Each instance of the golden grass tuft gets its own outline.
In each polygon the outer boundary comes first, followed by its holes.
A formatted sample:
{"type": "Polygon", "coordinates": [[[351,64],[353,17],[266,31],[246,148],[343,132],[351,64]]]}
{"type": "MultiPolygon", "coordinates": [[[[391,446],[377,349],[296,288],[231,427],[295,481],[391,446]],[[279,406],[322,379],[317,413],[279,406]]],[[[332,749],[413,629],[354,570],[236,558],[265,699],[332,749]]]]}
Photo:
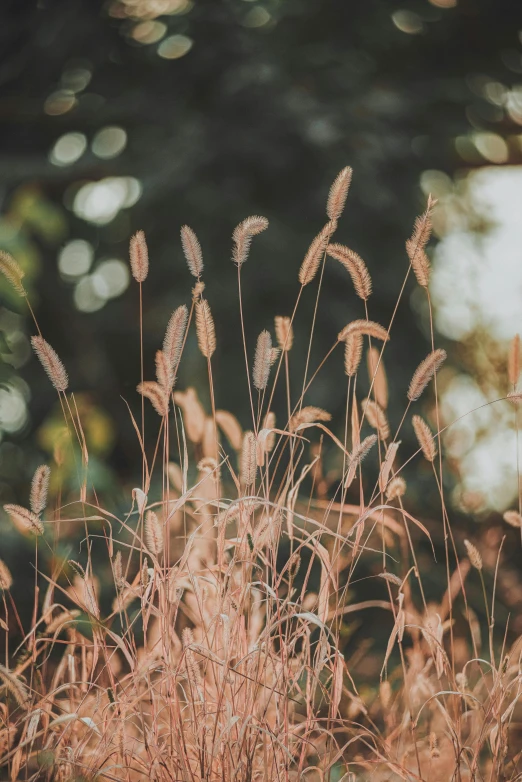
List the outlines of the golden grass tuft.
{"type": "MultiPolygon", "coordinates": [[[[130,397],[128,459],[136,455],[135,469],[105,501],[99,457],[89,460],[86,421],[67,391],[68,377],[57,355],[41,336],[33,338],[34,349],[60,396],[67,438],[57,438],[51,482],[47,465],[38,466],[25,497],[3,508],[34,554],[24,572],[11,565],[12,548],[6,544],[0,562],[0,776],[9,780],[159,782],[229,782],[371,780],[515,780],[519,772],[521,615],[515,602],[522,583],[505,558],[510,545],[520,545],[521,509],[512,509],[465,537],[463,516],[456,525],[447,495],[453,462],[435,458],[450,426],[436,383],[427,388],[446,355],[434,349],[415,371],[406,399],[399,393],[387,414],[395,370],[388,350],[395,314],[387,327],[372,319],[369,272],[359,257],[343,245],[329,244],[345,205],[352,169],[344,168],[331,187],[327,208],[330,221],[311,243],[285,316],[275,317],[276,347],[268,330],[262,329],[252,362],[245,337],[254,326],[242,302],[241,281],[252,238],[267,228],[266,218],[249,217],[233,231],[246,376],[218,377],[214,320],[204,294],[202,248],[187,225],[181,231],[184,254],[196,284],[184,292],[192,308],[181,305],[170,316],[162,345],[142,362],[147,367],[156,357],[156,380],[134,379],[160,417],[135,415],[144,399],[130,397]],[[345,311],[364,309],[364,317],[349,322],[322,360],[312,351],[313,327],[303,357],[287,353],[299,345],[301,287],[331,272],[327,252],[346,266],[353,280],[345,311]],[[411,419],[427,466],[402,431],[411,404],[423,394],[439,429],[436,440],[424,418],[411,419]],[[198,386],[172,390],[193,331],[203,356],[190,356],[198,386]],[[224,408],[229,392],[248,391],[244,420],[224,408]],[[335,397],[335,416],[317,405],[328,386],[335,397]],[[31,583],[35,594],[18,606],[17,594],[31,583]],[[344,342],[345,380],[333,388],[333,377],[342,379],[340,342],[344,342]],[[505,623],[499,602],[510,599],[510,623],[505,623]],[[359,372],[363,350],[367,351],[368,379],[359,372]],[[420,520],[419,488],[428,500],[420,520]],[[298,366],[305,366],[301,384],[293,379],[298,366]],[[400,421],[392,440],[389,422],[400,421]],[[324,366],[338,361],[337,375],[324,366]]],[[[432,198],[407,244],[411,265],[423,288],[430,282],[426,248],[431,233],[432,198]]],[[[137,282],[144,282],[149,265],[144,235],[131,239],[131,262],[137,282]]],[[[519,404],[519,339],[514,338],[508,359],[509,400],[519,404]]],[[[0,269],[16,287],[22,277],[14,262],[0,256],[0,269]]],[[[319,284],[313,326],[324,292],[319,284]]],[[[140,287],[140,338],[143,334],[142,295],[140,287]]]]}

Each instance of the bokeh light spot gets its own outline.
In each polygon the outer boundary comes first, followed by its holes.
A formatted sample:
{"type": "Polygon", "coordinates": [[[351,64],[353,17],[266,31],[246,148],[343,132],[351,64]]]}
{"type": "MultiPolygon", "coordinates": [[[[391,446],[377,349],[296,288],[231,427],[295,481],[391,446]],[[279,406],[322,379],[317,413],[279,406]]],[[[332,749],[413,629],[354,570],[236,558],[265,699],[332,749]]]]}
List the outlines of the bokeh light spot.
{"type": "Polygon", "coordinates": [[[92,143],[92,150],[95,155],[103,159],[110,159],[116,157],[124,150],[127,143],[127,135],[125,130],[116,126],[107,126],[96,133],[92,143]]]}
{"type": "Polygon", "coordinates": [[[142,189],[139,181],[131,177],[110,177],[99,181],[85,184],[79,189],[74,198],[73,210],[77,216],[89,222],[100,225],[105,225],[112,221],[122,208],[127,208],[135,204],[141,196],[142,189]]]}
{"type": "Polygon", "coordinates": [[[73,68],[67,68],[62,75],[61,81],[64,88],[75,93],[83,91],[88,85],[92,77],[91,71],[85,67],[75,67],[73,68]]]}
{"type": "Polygon", "coordinates": [[[63,135],[58,139],[50,153],[49,158],[52,163],[57,166],[67,166],[72,164],[78,160],[83,154],[87,146],[87,140],[84,134],[77,132],[71,132],[63,135]]]}
{"type": "Polygon", "coordinates": [[[76,104],[76,99],[74,93],[69,90],[61,90],[53,92],[45,101],[44,106],[45,113],[52,116],[56,116],[64,114],[71,110],[76,104]]]}
{"type": "Polygon", "coordinates": [[[157,42],[164,36],[167,30],[167,26],[161,22],[149,20],[137,24],[133,29],[131,34],[133,39],[143,44],[149,44],[157,42]]]}
{"type": "Polygon", "coordinates": [[[182,57],[190,51],[193,45],[193,40],[185,35],[177,34],[167,38],[158,46],[158,52],[159,56],[165,59],[178,59],[182,57]]]}
{"type": "Polygon", "coordinates": [[[59,255],[58,264],[59,270],[63,277],[68,278],[74,278],[86,274],[90,269],[93,259],[94,254],[93,249],[90,243],[84,240],[77,239],[71,241],[64,246],[59,255]]]}
{"type": "Polygon", "coordinates": [[[509,157],[509,153],[507,145],[503,138],[497,134],[486,132],[481,132],[473,134],[473,140],[478,151],[488,161],[499,164],[507,162],[509,157]]]}
{"type": "Polygon", "coordinates": [[[106,304],[107,297],[100,296],[94,284],[91,275],[81,279],[76,286],[74,292],[74,301],[78,310],[88,313],[94,312],[102,308],[106,304]]]}
{"type": "Polygon", "coordinates": [[[129,284],[130,280],[129,265],[118,259],[110,259],[99,264],[92,276],[92,283],[97,294],[102,298],[108,299],[117,297],[125,291],[129,284]]]}
{"type": "Polygon", "coordinates": [[[263,26],[270,22],[271,18],[270,14],[265,8],[258,6],[259,7],[252,8],[246,15],[243,20],[243,26],[250,28],[258,28],[263,26]]]}
{"type": "Polygon", "coordinates": [[[393,23],[400,31],[409,34],[418,34],[422,32],[424,28],[422,20],[418,14],[408,10],[398,10],[391,15],[393,23]]]}
{"type": "Polygon", "coordinates": [[[18,431],[23,428],[27,420],[27,408],[25,399],[20,389],[11,384],[0,388],[0,429],[9,433],[13,433],[18,431]]]}

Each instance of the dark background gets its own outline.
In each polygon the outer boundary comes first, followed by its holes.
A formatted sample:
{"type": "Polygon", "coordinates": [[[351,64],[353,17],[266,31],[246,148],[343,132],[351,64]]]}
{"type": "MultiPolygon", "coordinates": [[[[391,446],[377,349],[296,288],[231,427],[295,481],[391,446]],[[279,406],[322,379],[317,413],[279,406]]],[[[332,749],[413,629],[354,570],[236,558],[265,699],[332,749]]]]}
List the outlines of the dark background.
{"type": "MultiPolygon", "coordinates": [[[[370,317],[387,325],[408,264],[403,244],[426,201],[418,182],[423,171],[436,170],[454,176],[488,163],[470,144],[464,159],[455,139],[488,129],[508,140],[509,164],[521,164],[521,146],[513,140],[521,128],[507,111],[492,101],[486,85],[499,82],[509,89],[522,79],[522,5],[515,0],[358,0],[200,0],[168,3],[79,0],[3,0],[0,7],[0,246],[12,252],[26,270],[30,295],[42,332],[63,359],[80,399],[90,440],[93,476],[116,504],[123,488],[136,485],[141,469],[136,439],[122,395],[138,413],[139,339],[137,286],[132,282],[126,292],[91,314],[79,311],[73,300],[74,285],[60,276],[56,258],[70,239],[86,239],[94,249],[94,266],[106,258],[126,259],[129,237],[140,227],[146,231],[152,263],[144,289],[145,374],[152,377],[153,359],[172,308],[190,302],[192,282],[181,253],[178,229],[186,222],[196,230],[204,252],[206,293],[216,320],[218,346],[214,360],[217,406],[233,411],[247,427],[249,415],[240,339],[235,268],[231,262],[231,230],[249,214],[267,215],[271,228],[255,241],[243,275],[248,342],[252,350],[259,330],[272,327],[275,314],[291,314],[298,288],[297,271],[311,239],[324,224],[327,189],[342,166],[352,165],[355,177],[336,239],[358,250],[372,273],[375,293],[370,300],[370,317]],[[112,176],[134,176],[143,186],[140,199],[104,226],[95,225],[76,216],[71,205],[82,184],[112,176]],[[180,34],[193,40],[192,49],[176,60],[158,55],[159,42],[136,41],[137,25],[158,22],[166,26],[163,39],[180,34]],[[107,125],[123,128],[128,135],[125,150],[111,160],[99,159],[89,146],[95,134],[107,125]],[[72,165],[56,166],[48,157],[58,138],[71,131],[86,135],[87,150],[72,165]]],[[[27,346],[34,328],[22,304],[1,280],[2,383],[24,382],[29,416],[20,431],[4,431],[0,451],[0,501],[25,503],[32,471],[51,454],[57,416],[55,393],[27,346]]],[[[390,413],[392,427],[399,422],[411,373],[430,348],[425,323],[414,305],[414,280],[410,280],[385,360],[392,386],[390,413]]],[[[327,269],[312,356],[314,368],[347,321],[364,314],[343,269],[332,263],[327,269]]],[[[331,360],[306,401],[331,410],[339,427],[345,403],[345,381],[340,354],[331,360]]],[[[292,356],[294,378],[301,378],[316,290],[306,290],[296,324],[296,344],[292,356]]],[[[205,386],[206,368],[191,334],[177,387],[205,386]]],[[[429,516],[432,479],[420,469],[410,488],[429,516]]],[[[459,360],[453,345],[439,339],[454,362],[459,360]]]]}

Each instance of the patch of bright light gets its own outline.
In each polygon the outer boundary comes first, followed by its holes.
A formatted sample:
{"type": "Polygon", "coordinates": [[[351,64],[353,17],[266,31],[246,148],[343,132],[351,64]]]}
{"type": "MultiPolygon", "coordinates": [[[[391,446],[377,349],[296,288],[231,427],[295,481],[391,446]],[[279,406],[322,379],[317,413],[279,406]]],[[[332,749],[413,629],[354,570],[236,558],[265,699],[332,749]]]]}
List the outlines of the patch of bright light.
{"type": "Polygon", "coordinates": [[[431,290],[436,309],[436,324],[439,331],[450,338],[462,339],[480,325],[488,330],[492,338],[506,342],[517,332],[522,333],[522,223],[520,219],[520,204],[522,200],[522,168],[511,167],[500,169],[483,169],[469,176],[469,196],[482,213],[494,222],[494,227],[483,236],[477,236],[465,231],[453,231],[445,236],[436,248],[431,290]]]}
{"type": "Polygon", "coordinates": [[[104,296],[100,296],[94,284],[91,276],[86,276],[81,279],[76,286],[74,293],[74,301],[76,306],[80,311],[88,313],[94,312],[100,309],[105,305],[107,298],[104,296]]]}
{"type": "Polygon", "coordinates": [[[473,135],[473,140],[477,149],[484,158],[490,162],[499,164],[507,162],[509,157],[509,153],[507,145],[503,138],[497,134],[488,132],[478,132],[473,135]]]}
{"type": "Polygon", "coordinates": [[[133,29],[131,34],[133,39],[143,44],[150,44],[161,40],[167,31],[167,27],[164,23],[156,21],[149,20],[137,24],[133,29]]]}
{"type": "Polygon", "coordinates": [[[61,166],[67,166],[72,164],[78,160],[83,154],[87,146],[87,141],[86,137],[83,133],[75,132],[71,132],[63,135],[57,140],[49,155],[49,159],[54,165],[61,166]]]}
{"type": "MultiPolygon", "coordinates": [[[[515,333],[522,333],[522,226],[519,216],[519,205],[522,199],[522,168],[488,168],[469,174],[461,197],[456,188],[447,195],[441,194],[440,208],[447,231],[435,251],[431,290],[437,329],[447,337],[458,340],[470,337],[475,333],[486,333],[493,342],[504,343],[506,356],[509,342],[515,333]],[[489,224],[484,233],[474,233],[467,227],[466,216],[471,202],[479,221],[483,216],[489,224]]],[[[497,388],[496,376],[493,372],[487,382],[481,382],[481,387],[466,375],[456,375],[444,389],[441,401],[442,416],[445,424],[451,424],[444,436],[447,454],[458,464],[459,484],[456,499],[470,497],[481,497],[481,505],[501,512],[513,502],[517,493],[517,447],[513,407],[504,401],[483,405],[504,395],[506,391],[506,380],[499,379],[497,388]]],[[[473,340],[471,340],[469,359],[473,359],[473,340]]]]}
{"type": "Polygon", "coordinates": [[[75,278],[83,275],[87,273],[92,263],[94,255],[93,249],[90,243],[84,240],[78,239],[71,241],[64,246],[59,255],[58,264],[60,273],[66,278],[75,278]]]}
{"type": "Polygon", "coordinates": [[[62,73],[61,82],[65,88],[75,93],[83,91],[88,85],[92,76],[90,69],[86,67],[75,67],[73,68],[69,68],[62,73]]]}
{"type": "Polygon", "coordinates": [[[483,493],[486,506],[500,512],[513,503],[517,495],[516,448],[516,433],[512,428],[504,427],[495,427],[479,440],[469,452],[462,459],[460,463],[461,473],[461,483],[465,492],[483,493]]]}
{"type": "Polygon", "coordinates": [[[114,126],[108,126],[97,132],[92,142],[92,150],[95,155],[103,159],[110,159],[119,155],[124,149],[127,143],[127,132],[122,128],[114,126]]]}
{"type": "Polygon", "coordinates": [[[105,225],[112,221],[121,209],[134,205],[141,196],[141,185],[137,179],[130,177],[110,177],[99,181],[85,184],[79,190],[74,198],[73,209],[76,215],[89,222],[100,225],[105,225]]]}
{"type": "Polygon", "coordinates": [[[0,428],[6,432],[13,433],[18,431],[23,428],[27,420],[27,408],[25,399],[20,389],[11,384],[0,388],[0,428]]]}
{"type": "Polygon", "coordinates": [[[424,28],[422,20],[417,13],[407,10],[396,10],[391,16],[393,24],[402,32],[409,34],[418,34],[422,32],[424,28]]]}
{"type": "Polygon", "coordinates": [[[105,299],[114,298],[122,294],[128,286],[130,281],[129,265],[118,259],[112,259],[100,263],[91,277],[93,287],[98,296],[105,299]]]}
{"type": "Polygon", "coordinates": [[[182,57],[190,51],[193,45],[193,40],[185,35],[178,34],[171,36],[162,41],[158,48],[158,55],[163,58],[168,59],[177,59],[182,57]]]}
{"type": "Polygon", "coordinates": [[[56,116],[64,114],[71,110],[76,104],[76,98],[74,93],[70,90],[59,90],[49,95],[44,104],[44,109],[45,113],[52,116],[56,116]]]}
{"type": "Polygon", "coordinates": [[[245,16],[242,23],[246,28],[258,28],[267,24],[271,19],[271,14],[264,8],[260,6],[251,9],[245,16]]]}

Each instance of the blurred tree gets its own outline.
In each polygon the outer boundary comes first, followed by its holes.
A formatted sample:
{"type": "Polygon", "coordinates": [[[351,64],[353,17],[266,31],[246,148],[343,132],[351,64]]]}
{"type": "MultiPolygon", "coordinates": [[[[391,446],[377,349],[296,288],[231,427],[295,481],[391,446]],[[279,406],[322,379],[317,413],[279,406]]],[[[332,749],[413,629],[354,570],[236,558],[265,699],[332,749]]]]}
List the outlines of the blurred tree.
{"type": "MultiPolygon", "coordinates": [[[[235,270],[229,258],[233,225],[248,214],[266,214],[272,225],[256,242],[244,271],[247,335],[251,349],[261,328],[271,327],[274,314],[290,314],[297,291],[297,269],[311,239],[323,224],[327,189],[339,169],[350,163],[355,178],[337,238],[363,255],[375,280],[370,315],[387,324],[408,265],[403,244],[423,203],[418,181],[423,171],[453,172],[462,167],[519,162],[521,157],[522,6],[512,0],[369,0],[357,3],[340,0],[111,0],[4,0],[0,9],[0,149],[2,218],[0,245],[13,252],[28,271],[38,322],[69,370],[73,389],[86,391],[91,405],[104,407],[114,422],[115,444],[111,457],[102,446],[103,460],[128,477],[139,453],[122,394],[136,411],[139,358],[137,294],[124,270],[129,236],[139,227],[147,232],[152,270],[144,288],[147,373],[152,374],[153,356],[172,308],[190,300],[191,281],[180,250],[179,227],[186,222],[196,230],[204,250],[206,291],[217,322],[216,389],[218,403],[248,420],[246,386],[241,369],[235,270]]],[[[32,453],[34,432],[48,416],[56,398],[26,346],[32,326],[12,313],[25,312],[3,286],[0,328],[4,333],[5,382],[20,383],[19,372],[32,390],[21,446],[32,453]]],[[[398,313],[386,364],[392,377],[391,417],[402,402],[412,371],[429,348],[421,321],[406,298],[398,313]]],[[[311,364],[319,362],[342,326],[361,311],[344,270],[333,263],[327,269],[311,364]]],[[[309,400],[339,414],[344,404],[342,359],[336,355],[316,384],[309,400]]],[[[36,457],[17,463],[10,443],[1,447],[2,494],[11,499],[27,481],[36,457]]],[[[207,372],[191,337],[179,382],[180,388],[207,372]]],[[[304,351],[316,292],[306,291],[298,319],[296,353],[304,351]]],[[[302,376],[303,364],[292,357],[294,377],[302,376]]]]}

